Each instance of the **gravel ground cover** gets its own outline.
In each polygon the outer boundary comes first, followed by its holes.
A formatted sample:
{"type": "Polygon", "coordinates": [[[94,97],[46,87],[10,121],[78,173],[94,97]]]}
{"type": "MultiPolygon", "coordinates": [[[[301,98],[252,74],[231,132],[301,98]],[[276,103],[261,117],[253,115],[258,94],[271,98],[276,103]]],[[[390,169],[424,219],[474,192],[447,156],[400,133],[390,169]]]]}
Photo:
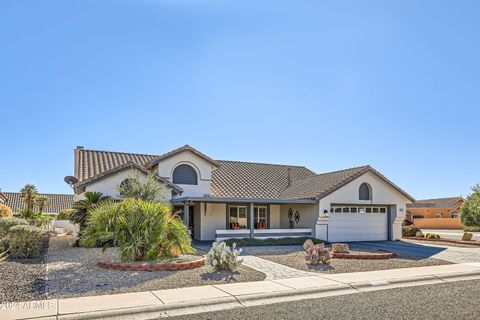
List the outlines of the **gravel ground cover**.
{"type": "MultiPolygon", "coordinates": [[[[249,248],[245,252],[267,260],[291,267],[299,270],[323,273],[343,273],[382,270],[428,266],[451,264],[451,262],[438,259],[428,258],[422,259],[406,256],[400,256],[395,258],[380,260],[365,260],[343,259],[331,259],[330,265],[323,265],[311,266],[306,263],[305,258],[305,253],[303,249],[295,248],[287,248],[282,251],[277,248],[272,250],[267,248],[260,250],[249,248]]],[[[361,250],[364,252],[367,250],[361,250]]]]}
{"type": "Polygon", "coordinates": [[[166,271],[144,272],[114,270],[101,268],[96,265],[97,260],[116,260],[116,249],[108,249],[105,253],[99,248],[70,248],[69,243],[73,241],[71,237],[56,237],[50,239],[50,249],[47,257],[48,261],[47,276],[48,297],[53,298],[81,296],[166,289],[236,282],[257,281],[265,279],[265,274],[249,268],[241,266],[234,272],[214,272],[210,267],[205,267],[179,271],[166,271]]]}
{"type": "Polygon", "coordinates": [[[0,264],[0,302],[13,302],[33,300],[46,299],[46,260],[47,246],[42,249],[40,258],[32,259],[16,259],[9,257],[8,260],[0,264]]]}

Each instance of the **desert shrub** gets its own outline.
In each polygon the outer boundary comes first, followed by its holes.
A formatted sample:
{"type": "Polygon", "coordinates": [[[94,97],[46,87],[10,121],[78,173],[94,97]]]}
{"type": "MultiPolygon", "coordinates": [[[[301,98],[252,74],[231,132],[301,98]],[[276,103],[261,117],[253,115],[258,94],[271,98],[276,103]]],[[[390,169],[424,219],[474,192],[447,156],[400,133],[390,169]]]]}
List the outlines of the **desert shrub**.
{"type": "Polygon", "coordinates": [[[10,228],[19,225],[25,225],[29,224],[24,220],[23,219],[11,218],[0,218],[0,239],[1,239],[6,236],[7,236],[10,228]]]}
{"type": "Polygon", "coordinates": [[[472,187],[472,193],[468,195],[463,204],[461,208],[461,221],[464,226],[469,227],[480,227],[480,185],[475,185],[477,186],[472,187]]]}
{"type": "Polygon", "coordinates": [[[413,225],[403,226],[402,229],[402,236],[405,237],[415,237],[417,233],[418,232],[420,231],[421,232],[420,228],[412,224],[413,225]]]}
{"type": "Polygon", "coordinates": [[[196,252],[191,246],[191,240],[183,223],[178,217],[170,214],[171,206],[163,202],[150,202],[131,198],[118,202],[108,200],[103,202],[91,210],[87,223],[87,227],[80,240],[81,246],[92,247],[102,244],[106,248],[112,244],[118,246],[120,250],[120,259],[127,261],[152,260],[176,257],[183,254],[196,252]]]}
{"type": "Polygon", "coordinates": [[[438,234],[432,233],[427,233],[425,236],[425,238],[430,239],[440,239],[440,236],[438,234]]]}
{"type": "Polygon", "coordinates": [[[302,245],[307,240],[312,240],[316,244],[325,242],[325,241],[318,239],[307,237],[301,237],[297,238],[291,237],[284,238],[278,238],[258,239],[252,238],[230,239],[224,241],[229,246],[235,244],[240,247],[247,246],[269,246],[290,245],[302,245]]]}
{"type": "Polygon", "coordinates": [[[465,227],[464,226],[463,231],[468,232],[480,232],[480,226],[472,226],[470,227],[465,227]]]}
{"type": "Polygon", "coordinates": [[[70,215],[72,214],[74,210],[72,209],[65,209],[60,211],[56,218],[58,220],[69,220],[70,215]]]}
{"type": "Polygon", "coordinates": [[[329,251],[325,246],[324,243],[316,244],[315,244],[310,240],[306,240],[304,244],[303,245],[305,252],[306,252],[305,259],[308,263],[314,265],[322,263],[323,264],[329,264],[331,259],[332,255],[329,251]]]}
{"type": "Polygon", "coordinates": [[[40,252],[45,240],[46,235],[43,230],[37,227],[24,225],[18,225],[10,228],[8,236],[9,238],[9,250],[12,257],[19,258],[35,258],[40,256],[40,252]]]}
{"type": "Polygon", "coordinates": [[[242,249],[236,249],[236,245],[234,243],[231,248],[224,242],[218,243],[214,242],[210,250],[206,256],[205,264],[210,266],[217,270],[226,270],[233,271],[242,263],[242,259],[238,258],[242,251],[242,249]]]}
{"type": "Polygon", "coordinates": [[[9,207],[3,204],[0,204],[0,218],[9,218],[13,217],[12,209],[9,207]]]}

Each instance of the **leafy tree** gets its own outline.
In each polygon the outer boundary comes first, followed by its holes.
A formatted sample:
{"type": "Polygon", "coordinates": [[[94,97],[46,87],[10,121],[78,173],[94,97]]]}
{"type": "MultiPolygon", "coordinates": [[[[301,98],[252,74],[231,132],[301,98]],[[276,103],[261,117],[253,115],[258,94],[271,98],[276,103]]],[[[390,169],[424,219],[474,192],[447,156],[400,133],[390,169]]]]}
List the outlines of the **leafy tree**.
{"type": "Polygon", "coordinates": [[[69,217],[69,219],[72,223],[80,225],[80,233],[87,226],[87,222],[90,210],[94,209],[95,207],[110,198],[108,196],[104,196],[101,192],[85,192],[84,196],[85,198],[74,203],[72,209],[73,209],[69,217]]]}
{"type": "Polygon", "coordinates": [[[0,218],[9,218],[13,217],[12,209],[6,205],[0,204],[0,218]]]}
{"type": "Polygon", "coordinates": [[[480,185],[478,184],[472,188],[472,193],[468,195],[466,199],[461,208],[461,221],[464,226],[469,227],[480,226],[480,185]]]}
{"type": "Polygon", "coordinates": [[[146,201],[155,202],[161,202],[165,200],[167,192],[165,186],[159,182],[157,176],[153,173],[149,173],[143,182],[141,178],[140,173],[141,172],[135,171],[135,173],[125,180],[120,184],[115,187],[115,189],[122,199],[131,198],[138,199],[146,201]]]}
{"type": "Polygon", "coordinates": [[[20,196],[21,200],[24,202],[27,211],[32,213],[33,215],[34,204],[35,206],[35,201],[38,195],[38,192],[34,184],[26,184],[20,191],[21,195],[20,196]]]}
{"type": "Polygon", "coordinates": [[[38,207],[39,211],[40,216],[43,212],[44,208],[50,206],[50,202],[48,196],[42,195],[38,195],[35,200],[34,204],[38,207]]]}

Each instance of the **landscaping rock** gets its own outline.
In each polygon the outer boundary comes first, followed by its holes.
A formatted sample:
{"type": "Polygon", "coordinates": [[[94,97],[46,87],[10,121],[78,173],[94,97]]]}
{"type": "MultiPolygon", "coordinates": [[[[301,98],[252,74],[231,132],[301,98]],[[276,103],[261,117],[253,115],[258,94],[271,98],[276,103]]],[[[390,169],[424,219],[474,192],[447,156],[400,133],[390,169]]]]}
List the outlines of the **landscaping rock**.
{"type": "Polygon", "coordinates": [[[348,244],[335,243],[333,244],[332,245],[332,249],[334,253],[349,253],[350,251],[348,244]]]}
{"type": "Polygon", "coordinates": [[[462,237],[462,241],[471,241],[473,237],[473,235],[474,234],[465,232],[462,237]]]}
{"type": "Polygon", "coordinates": [[[424,236],[422,232],[421,231],[417,231],[415,235],[416,237],[423,238],[424,236]]]}

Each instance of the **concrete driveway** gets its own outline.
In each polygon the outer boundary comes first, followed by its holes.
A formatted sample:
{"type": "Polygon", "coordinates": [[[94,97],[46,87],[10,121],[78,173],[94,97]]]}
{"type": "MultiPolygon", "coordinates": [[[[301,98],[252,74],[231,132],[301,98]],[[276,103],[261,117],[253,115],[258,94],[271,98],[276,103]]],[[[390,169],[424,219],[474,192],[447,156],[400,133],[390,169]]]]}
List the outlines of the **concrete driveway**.
{"type": "Polygon", "coordinates": [[[351,242],[349,244],[352,249],[371,249],[369,250],[379,249],[391,251],[395,252],[402,256],[411,256],[419,259],[430,258],[440,259],[456,263],[480,262],[480,248],[478,247],[467,248],[428,244],[418,242],[390,241],[380,241],[376,242],[351,242]]]}
{"type": "MultiPolygon", "coordinates": [[[[438,234],[442,238],[446,239],[461,240],[463,234],[463,230],[442,229],[421,229],[423,234],[430,233],[434,233],[438,234]]],[[[480,242],[480,232],[472,232],[474,241],[475,240],[479,240],[480,242]]]]}

